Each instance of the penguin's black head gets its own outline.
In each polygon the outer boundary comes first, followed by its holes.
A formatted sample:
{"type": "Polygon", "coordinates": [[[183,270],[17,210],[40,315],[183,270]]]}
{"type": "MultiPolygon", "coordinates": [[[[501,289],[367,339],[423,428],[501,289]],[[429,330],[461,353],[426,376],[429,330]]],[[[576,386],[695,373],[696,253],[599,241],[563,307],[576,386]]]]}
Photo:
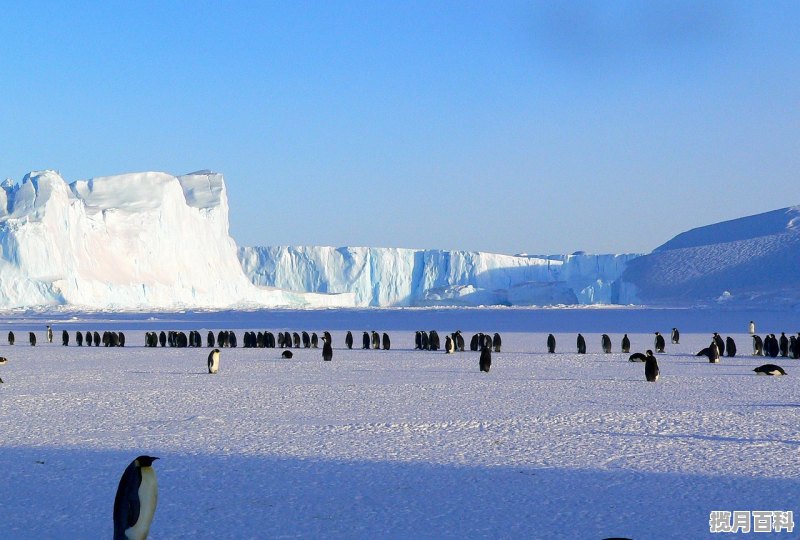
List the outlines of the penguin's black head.
{"type": "Polygon", "coordinates": [[[160,458],[143,455],[136,458],[135,462],[136,462],[138,467],[147,467],[152,466],[152,463],[156,460],[160,458]]]}
{"type": "Polygon", "coordinates": [[[647,356],[653,356],[653,351],[651,350],[647,350],[646,353],[647,356]]]}

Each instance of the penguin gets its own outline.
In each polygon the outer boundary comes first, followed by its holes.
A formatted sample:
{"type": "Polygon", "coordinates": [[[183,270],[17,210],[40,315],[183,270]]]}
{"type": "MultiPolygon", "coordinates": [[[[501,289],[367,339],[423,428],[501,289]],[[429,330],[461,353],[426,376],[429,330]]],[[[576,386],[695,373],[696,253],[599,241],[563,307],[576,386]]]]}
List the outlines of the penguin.
{"type": "Polygon", "coordinates": [[[499,353],[501,352],[502,341],[501,337],[498,333],[494,333],[493,337],[492,338],[492,347],[494,351],[494,352],[499,353]]]}
{"type": "Polygon", "coordinates": [[[207,361],[208,369],[209,374],[214,374],[218,373],[219,366],[220,350],[215,348],[209,353],[207,361]]]}
{"type": "Polygon", "coordinates": [[[3,365],[7,363],[7,358],[3,357],[0,357],[0,365],[3,365]]]}
{"type": "Polygon", "coordinates": [[[376,350],[380,349],[380,338],[379,334],[375,331],[374,330],[371,332],[372,348],[376,350]]]}
{"type": "Polygon", "coordinates": [[[62,333],[62,345],[64,346],[68,346],[69,344],[69,334],[67,330],[63,330],[62,333]]]}
{"type": "MultiPolygon", "coordinates": [[[[159,334],[159,343],[161,347],[165,347],[166,345],[167,338],[166,333],[162,330],[159,334]]],[[[88,344],[91,345],[91,340],[87,340],[88,344]]]]}
{"type": "Polygon", "coordinates": [[[119,332],[118,335],[118,344],[120,347],[124,347],[125,345],[125,336],[123,332],[119,332]]]}
{"type": "Polygon", "coordinates": [[[46,332],[48,343],[52,343],[53,341],[53,333],[52,328],[50,325],[46,325],[47,333],[46,332]]]}
{"type": "MultiPolygon", "coordinates": [[[[415,334],[415,350],[421,350],[422,348],[422,344],[421,331],[416,331],[415,334]]],[[[348,336],[352,337],[351,336],[350,332],[348,330],[348,336]]]]}
{"type": "Polygon", "coordinates": [[[755,333],[755,324],[753,320],[752,319],[749,323],[749,333],[750,335],[754,335],[755,333]]]}
{"type": "Polygon", "coordinates": [[[345,339],[345,344],[347,348],[348,349],[352,349],[353,341],[352,331],[347,331],[347,333],[345,339]]]}
{"type": "Polygon", "coordinates": [[[647,382],[656,382],[658,379],[660,374],[658,365],[656,357],[648,349],[645,362],[645,376],[647,382]]]}
{"type": "Polygon", "coordinates": [[[451,354],[455,352],[455,346],[452,338],[449,334],[445,338],[445,350],[446,354],[451,354]]]}
{"type": "Polygon", "coordinates": [[[655,348],[655,352],[660,353],[665,353],[665,340],[663,336],[659,332],[655,332],[655,338],[654,342],[655,348]]]}
{"type": "Polygon", "coordinates": [[[237,346],[237,337],[234,331],[228,331],[228,346],[232,348],[236,348],[237,346]]]}
{"type": "Polygon", "coordinates": [[[774,364],[765,364],[752,370],[758,375],[764,375],[779,376],[786,375],[786,373],[781,367],[774,364]]]}
{"type": "Polygon", "coordinates": [[[316,333],[312,332],[311,337],[311,348],[318,348],[319,344],[319,337],[316,333]]]}
{"type": "Polygon", "coordinates": [[[709,347],[706,347],[698,352],[695,356],[697,357],[701,356],[705,356],[710,359],[711,351],[709,347]]]}
{"type": "Polygon", "coordinates": [[[790,349],[792,353],[792,358],[796,359],[800,359],[800,332],[797,337],[793,336],[790,341],[790,349]]]}
{"type": "Polygon", "coordinates": [[[34,332],[29,332],[29,341],[31,346],[36,346],[36,341],[37,343],[36,337],[34,332]]]}
{"type": "Polygon", "coordinates": [[[713,339],[717,346],[719,351],[719,355],[720,357],[724,355],[725,351],[725,344],[723,340],[719,334],[715,332],[713,335],[713,339]]]}
{"type": "Polygon", "coordinates": [[[736,345],[733,339],[729,336],[727,337],[726,338],[726,349],[728,357],[735,357],[736,355],[737,350],[736,345]]]}
{"type": "MultiPolygon", "coordinates": [[[[637,353],[634,353],[629,356],[629,362],[646,362],[647,358],[647,354],[637,353]]],[[[652,355],[652,351],[651,350],[647,350],[648,355],[652,355]]]]}
{"type": "Polygon", "coordinates": [[[83,344],[83,335],[80,331],[76,331],[75,340],[78,346],[82,346],[83,344]]]}
{"type": "Polygon", "coordinates": [[[86,342],[88,347],[91,347],[93,339],[92,334],[90,331],[87,331],[86,334],[86,342]]]}
{"type": "Polygon", "coordinates": [[[310,348],[311,345],[310,340],[310,336],[307,331],[302,331],[302,343],[304,348],[310,348]]]}
{"type": "Polygon", "coordinates": [[[779,339],[779,344],[780,356],[787,357],[789,352],[789,341],[787,337],[783,331],[779,339]]]}
{"type": "Polygon", "coordinates": [[[287,350],[286,350],[282,352],[281,356],[286,359],[290,359],[293,357],[293,353],[291,351],[287,350]]]}
{"type": "Polygon", "coordinates": [[[158,489],[155,471],[152,466],[153,462],[160,458],[143,455],[133,460],[124,471],[119,483],[114,503],[113,519],[114,529],[114,540],[143,540],[147,538],[156,508],[158,496],[158,489]]]}
{"type": "Polygon", "coordinates": [[[215,346],[215,336],[213,331],[209,330],[207,334],[207,347],[210,348],[214,348],[215,346]]]}
{"type": "Polygon", "coordinates": [[[362,337],[362,349],[369,349],[371,344],[370,336],[368,332],[364,331],[362,337]]]}
{"type": "Polygon", "coordinates": [[[759,335],[753,335],[753,356],[763,356],[764,352],[763,341],[759,335]]]}
{"type": "Polygon", "coordinates": [[[631,345],[630,340],[627,335],[628,334],[624,334],[623,339],[622,337],[621,349],[623,353],[630,353],[630,349],[631,345]]]}
{"type": "Polygon", "coordinates": [[[585,354],[586,352],[586,345],[584,337],[579,333],[577,337],[577,346],[578,354],[585,354]]]}
{"type": "Polygon", "coordinates": [[[482,339],[483,334],[474,334],[471,339],[470,342],[470,350],[474,352],[477,352],[478,348],[479,340],[483,340],[482,339]]]}
{"type": "Polygon", "coordinates": [[[779,352],[779,343],[777,339],[774,334],[770,334],[770,340],[769,355],[774,358],[778,356],[779,352]]]}
{"type": "Polygon", "coordinates": [[[672,344],[679,344],[680,333],[679,332],[677,328],[673,328],[672,331],[671,336],[671,340],[672,344]]]}
{"type": "Polygon", "coordinates": [[[710,363],[719,363],[721,354],[718,345],[716,341],[712,341],[709,347],[709,353],[708,357],[710,363]]]}
{"type": "Polygon", "coordinates": [[[456,349],[461,352],[465,352],[465,341],[462,335],[460,330],[457,330],[455,334],[455,341],[456,349]]]}
{"type": "Polygon", "coordinates": [[[388,334],[384,332],[382,335],[382,346],[384,350],[390,350],[391,347],[390,338],[388,334]]]}
{"type": "Polygon", "coordinates": [[[547,347],[548,353],[555,353],[556,347],[556,340],[553,334],[549,334],[547,340],[547,347]]]}
{"type": "Polygon", "coordinates": [[[479,367],[480,371],[488,373],[490,371],[491,363],[491,348],[484,346],[481,352],[479,362],[479,367]]]}
{"type": "Polygon", "coordinates": [[[607,354],[611,353],[611,347],[612,349],[611,341],[610,337],[606,334],[601,335],[601,345],[603,352],[607,354]]]}
{"type": "Polygon", "coordinates": [[[9,331],[8,336],[8,343],[13,346],[15,342],[15,336],[13,332],[14,331],[9,331]]]}
{"type": "Polygon", "coordinates": [[[333,352],[331,344],[329,339],[323,339],[323,343],[322,354],[323,361],[331,361],[333,356],[333,352]]]}
{"type": "Polygon", "coordinates": [[[438,351],[440,348],[440,338],[438,334],[435,330],[431,330],[428,334],[428,349],[432,351],[438,351]]]}

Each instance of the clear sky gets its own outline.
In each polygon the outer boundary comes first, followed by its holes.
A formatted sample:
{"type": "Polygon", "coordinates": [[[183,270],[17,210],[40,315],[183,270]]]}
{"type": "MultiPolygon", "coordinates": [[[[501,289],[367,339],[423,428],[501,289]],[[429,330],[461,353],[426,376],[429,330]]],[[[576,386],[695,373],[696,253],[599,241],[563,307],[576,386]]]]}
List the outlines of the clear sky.
{"type": "Polygon", "coordinates": [[[5,4],[0,26],[0,175],[18,180],[30,170],[57,169],[68,181],[153,169],[178,174],[208,168],[225,174],[231,210],[231,233],[240,245],[335,245],[465,249],[506,253],[647,252],[688,228],[800,203],[800,2],[683,1],[545,2],[342,2],[326,0],[270,2],[15,2],[5,4]]]}

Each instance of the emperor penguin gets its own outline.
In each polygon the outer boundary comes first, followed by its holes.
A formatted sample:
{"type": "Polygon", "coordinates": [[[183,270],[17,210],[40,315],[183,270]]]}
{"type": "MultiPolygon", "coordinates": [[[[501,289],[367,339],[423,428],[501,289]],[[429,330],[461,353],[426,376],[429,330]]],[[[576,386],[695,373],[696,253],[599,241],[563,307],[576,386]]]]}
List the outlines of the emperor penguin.
{"type": "Polygon", "coordinates": [[[679,344],[680,334],[678,329],[673,327],[671,335],[671,340],[672,344],[679,344]]]}
{"type": "Polygon", "coordinates": [[[484,346],[481,352],[479,362],[479,367],[481,372],[489,372],[491,365],[491,347],[484,346]]]}
{"type": "Polygon", "coordinates": [[[656,382],[659,377],[659,369],[656,357],[653,355],[652,351],[648,350],[646,355],[645,364],[645,377],[648,382],[656,382]]]}
{"type": "Polygon", "coordinates": [[[352,332],[348,330],[345,339],[345,344],[348,349],[352,349],[353,343],[353,339],[352,332]]]}
{"type": "Polygon", "coordinates": [[[113,519],[114,529],[113,540],[143,540],[147,538],[156,508],[158,496],[158,487],[155,471],[152,466],[153,462],[160,458],[143,455],[132,461],[124,471],[119,483],[114,503],[113,519]]]}
{"type": "Polygon", "coordinates": [[[440,347],[440,338],[436,330],[431,330],[428,334],[428,349],[434,351],[438,351],[440,347]]]}
{"type": "Polygon", "coordinates": [[[621,345],[622,351],[624,353],[629,353],[631,345],[630,340],[627,335],[628,334],[624,334],[621,345]]]}
{"type": "Polygon", "coordinates": [[[659,332],[655,332],[655,341],[654,345],[657,353],[665,353],[665,340],[663,336],[659,332]]]}
{"type": "Polygon", "coordinates": [[[36,336],[34,332],[29,332],[29,341],[31,346],[35,346],[36,344],[36,336]]]}
{"type": "Polygon", "coordinates": [[[719,351],[719,356],[723,356],[725,352],[725,344],[722,338],[719,334],[715,332],[713,335],[713,339],[717,346],[719,351]]]}
{"type": "Polygon", "coordinates": [[[763,341],[759,335],[753,335],[753,356],[763,356],[764,352],[763,341]]]}
{"type": "Polygon", "coordinates": [[[453,340],[451,336],[450,335],[446,335],[445,340],[445,350],[446,354],[451,354],[455,352],[455,345],[453,340]]]}
{"type": "Polygon", "coordinates": [[[786,375],[786,373],[781,367],[774,364],[765,364],[752,370],[758,375],[764,375],[779,376],[786,375]]]}
{"type": "Polygon", "coordinates": [[[737,348],[735,342],[732,337],[728,336],[726,339],[726,349],[728,357],[735,357],[737,352],[737,348]]]}
{"type": "Polygon", "coordinates": [[[15,341],[15,336],[13,332],[14,331],[9,331],[8,336],[8,341],[9,345],[14,345],[15,341]]]}
{"type": "Polygon", "coordinates": [[[779,345],[780,355],[783,357],[787,357],[789,353],[789,342],[788,338],[785,334],[785,332],[782,332],[779,341],[779,345]]]}
{"type": "Polygon", "coordinates": [[[577,337],[577,346],[578,354],[585,354],[586,352],[586,343],[584,337],[579,333],[577,337]]]}
{"type": "Polygon", "coordinates": [[[721,354],[718,345],[716,341],[712,341],[709,347],[709,355],[708,355],[710,363],[719,363],[721,354]]]}
{"type": "Polygon", "coordinates": [[[69,344],[69,334],[67,330],[63,330],[62,333],[62,345],[64,346],[68,346],[69,344]]]}
{"type": "Polygon", "coordinates": [[[478,349],[479,340],[482,340],[483,334],[474,334],[471,339],[470,342],[470,350],[474,352],[476,352],[478,349]]]}
{"type": "Polygon", "coordinates": [[[611,350],[612,346],[610,337],[606,334],[601,335],[601,345],[603,352],[607,354],[611,353],[611,350]]]}
{"type": "Polygon", "coordinates": [[[749,334],[753,335],[754,333],[755,335],[755,325],[754,321],[751,320],[749,323],[749,334]]]}
{"type": "Polygon", "coordinates": [[[53,333],[52,328],[50,325],[46,325],[47,333],[47,337],[48,343],[52,343],[53,339],[53,333]]]}
{"type": "Polygon", "coordinates": [[[555,353],[556,347],[556,340],[553,334],[549,334],[547,340],[547,345],[548,353],[555,353]]]}
{"type": "Polygon", "coordinates": [[[323,344],[322,353],[323,361],[332,361],[333,352],[331,344],[331,340],[323,337],[323,344]]]}
{"type": "Polygon", "coordinates": [[[498,353],[501,352],[502,341],[501,337],[499,333],[495,333],[493,336],[492,341],[492,348],[495,350],[493,351],[498,353]]]}
{"type": "Polygon", "coordinates": [[[383,332],[385,333],[382,333],[382,346],[384,350],[389,350],[391,347],[391,342],[388,333],[383,332]]]}
{"type": "Polygon", "coordinates": [[[219,366],[220,350],[215,348],[209,353],[207,362],[208,366],[208,371],[210,374],[214,374],[218,373],[219,366]]]}

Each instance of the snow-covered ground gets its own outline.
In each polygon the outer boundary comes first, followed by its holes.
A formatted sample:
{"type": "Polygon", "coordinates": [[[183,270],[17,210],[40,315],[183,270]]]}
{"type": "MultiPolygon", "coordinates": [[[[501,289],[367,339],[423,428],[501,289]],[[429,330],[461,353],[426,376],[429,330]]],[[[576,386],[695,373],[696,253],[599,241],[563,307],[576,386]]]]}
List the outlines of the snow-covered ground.
{"type": "MultiPolygon", "coordinates": [[[[113,500],[121,471],[138,454],[155,455],[161,494],[150,538],[599,538],[621,536],[640,539],[726,537],[708,533],[711,510],[791,510],[800,521],[800,361],[777,358],[788,377],[758,377],[750,370],[768,360],[751,357],[747,322],[755,317],[759,333],[800,331],[800,314],[624,309],[518,310],[346,310],[195,313],[162,315],[22,314],[0,318],[0,355],[9,359],[0,369],[0,521],[3,538],[109,538],[113,500]],[[174,328],[206,330],[237,329],[240,348],[222,350],[220,374],[206,374],[207,349],[144,349],[144,331],[174,328]],[[446,332],[502,332],[503,352],[494,354],[491,373],[478,372],[478,354],[414,351],[414,328],[446,332]],[[294,359],[280,359],[281,349],[241,349],[241,329],[333,332],[334,361],[323,363],[320,349],[293,349],[294,359]],[[651,348],[655,329],[668,336],[672,325],[683,329],[681,343],[658,355],[662,378],[654,384],[644,382],[643,364],[631,363],[618,351],[622,333],[628,331],[635,352],[651,348]],[[741,355],[712,365],[693,354],[708,345],[712,330],[735,337],[741,355]],[[74,331],[126,330],[125,349],[74,347],[74,331]],[[344,350],[344,331],[350,328],[359,344],[362,330],[388,331],[392,339],[392,351],[344,350]],[[589,355],[575,355],[576,331],[587,337],[589,355]],[[600,354],[601,332],[610,333],[615,353],[600,354]],[[544,352],[548,331],[557,336],[558,354],[544,352]],[[55,326],[54,344],[44,343],[44,324],[55,326]],[[69,348],[59,344],[63,327],[72,334],[69,348]],[[8,347],[4,334],[14,329],[18,344],[8,347]],[[38,346],[28,346],[27,331],[37,332],[38,346]]],[[[755,537],[797,538],[796,532],[755,537]]]]}

